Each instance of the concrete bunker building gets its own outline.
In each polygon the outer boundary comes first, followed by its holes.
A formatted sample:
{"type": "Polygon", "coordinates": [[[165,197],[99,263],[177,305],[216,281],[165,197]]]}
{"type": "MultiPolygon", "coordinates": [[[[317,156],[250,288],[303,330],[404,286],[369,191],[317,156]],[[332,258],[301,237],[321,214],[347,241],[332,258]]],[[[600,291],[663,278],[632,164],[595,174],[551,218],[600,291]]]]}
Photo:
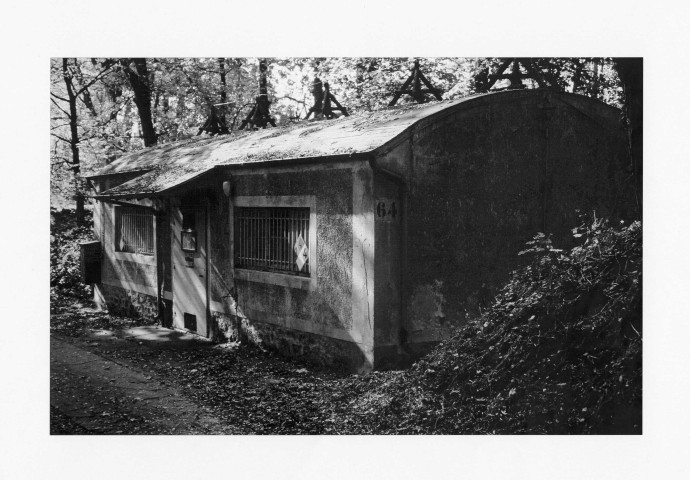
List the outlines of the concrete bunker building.
{"type": "Polygon", "coordinates": [[[152,148],[126,154],[88,178],[94,189],[94,227],[101,246],[100,280],[95,285],[96,303],[113,311],[158,318],[164,326],[191,331],[219,341],[239,337],[316,361],[363,371],[380,368],[417,356],[442,339],[486,303],[518,262],[517,254],[538,231],[567,242],[577,221],[577,210],[615,218],[633,217],[636,208],[626,135],[619,110],[588,97],[537,89],[497,92],[419,106],[397,107],[360,115],[152,148]]]}

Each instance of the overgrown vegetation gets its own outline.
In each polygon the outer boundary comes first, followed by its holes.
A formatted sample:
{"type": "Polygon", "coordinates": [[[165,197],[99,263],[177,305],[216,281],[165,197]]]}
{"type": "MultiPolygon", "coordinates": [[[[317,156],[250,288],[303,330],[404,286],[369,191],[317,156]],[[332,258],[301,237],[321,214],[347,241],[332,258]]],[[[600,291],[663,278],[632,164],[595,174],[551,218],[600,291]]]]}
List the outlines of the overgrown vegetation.
{"type": "MultiPolygon", "coordinates": [[[[51,65],[51,195],[61,200],[76,199],[78,209],[86,193],[82,175],[91,173],[127,152],[156,144],[164,144],[194,138],[213,108],[234,135],[252,107],[258,91],[258,58],[53,58],[51,65]]],[[[329,83],[332,92],[351,113],[374,111],[384,108],[409,76],[414,59],[399,57],[329,57],[311,58],[268,58],[268,90],[272,113],[279,126],[302,120],[315,102],[311,91],[316,78],[329,83]]],[[[623,81],[619,80],[620,59],[602,58],[542,58],[533,60],[543,75],[566,91],[587,95],[621,107],[623,81]]],[[[419,58],[424,75],[443,92],[444,100],[464,97],[477,92],[477,78],[495,72],[505,58],[419,58]]],[[[641,77],[641,66],[639,72],[629,68],[625,70],[633,78],[641,77]]],[[[494,88],[505,88],[509,82],[503,79],[494,88]]],[[[529,87],[537,86],[533,80],[525,79],[529,87]]],[[[399,102],[411,102],[406,95],[399,102]]]]}
{"type": "Polygon", "coordinates": [[[641,223],[611,228],[600,220],[574,230],[574,235],[583,239],[583,244],[566,253],[554,248],[547,237],[538,236],[524,253],[536,257],[528,267],[514,274],[488,311],[465,326],[407,372],[377,384],[370,383],[352,406],[364,433],[641,433],[642,373],[641,223]]]}
{"type": "MultiPolygon", "coordinates": [[[[51,309],[61,300],[87,300],[90,296],[90,288],[80,282],[80,258],[79,243],[95,239],[90,226],[78,226],[74,210],[65,209],[55,210],[51,209],[50,265],[51,309]]],[[[87,223],[91,224],[90,215],[87,219],[87,223]]]]}
{"type": "MultiPolygon", "coordinates": [[[[488,310],[458,330],[456,334],[406,371],[378,372],[363,376],[346,376],[301,366],[297,360],[288,360],[242,345],[175,352],[136,346],[132,349],[104,350],[97,353],[138,366],[181,386],[188,395],[246,433],[412,434],[558,433],[641,433],[642,382],[641,253],[641,223],[612,227],[598,219],[572,231],[583,243],[567,252],[556,249],[548,237],[539,234],[521,254],[534,257],[528,267],[514,273],[488,310]]],[[[118,330],[140,322],[83,307],[89,289],[78,284],[78,241],[91,238],[88,229],[74,225],[73,211],[55,215],[51,243],[51,332],[77,337],[92,329],[118,330]]]]}
{"type": "Polygon", "coordinates": [[[92,229],[90,211],[86,218],[87,225],[79,226],[73,209],[51,209],[50,273],[51,332],[72,336],[79,336],[91,330],[105,329],[114,330],[137,325],[154,323],[141,319],[133,319],[114,315],[91,308],[93,295],[91,286],[82,284],[80,274],[80,243],[95,239],[92,229]]]}

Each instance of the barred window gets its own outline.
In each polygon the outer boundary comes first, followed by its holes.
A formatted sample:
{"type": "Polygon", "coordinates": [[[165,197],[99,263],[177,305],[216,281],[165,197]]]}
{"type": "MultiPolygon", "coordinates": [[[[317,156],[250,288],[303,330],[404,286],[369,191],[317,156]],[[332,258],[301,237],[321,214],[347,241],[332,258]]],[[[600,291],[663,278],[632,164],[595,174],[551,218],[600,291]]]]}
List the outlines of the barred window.
{"type": "Polygon", "coordinates": [[[235,212],[235,241],[234,245],[235,257],[235,267],[240,268],[285,273],[301,276],[310,277],[309,248],[309,208],[261,207],[236,207],[235,212]]]}
{"type": "Polygon", "coordinates": [[[115,207],[115,251],[134,253],[145,255],[154,255],[154,214],[149,210],[144,208],[130,207],[115,207]]]}

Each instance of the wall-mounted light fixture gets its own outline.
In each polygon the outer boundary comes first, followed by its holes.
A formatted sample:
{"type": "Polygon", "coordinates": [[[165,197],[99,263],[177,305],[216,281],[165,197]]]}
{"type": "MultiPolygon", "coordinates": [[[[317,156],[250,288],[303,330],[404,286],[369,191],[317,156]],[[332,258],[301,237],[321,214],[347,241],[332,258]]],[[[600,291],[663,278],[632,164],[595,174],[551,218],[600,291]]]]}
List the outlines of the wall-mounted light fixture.
{"type": "Polygon", "coordinates": [[[196,231],[190,229],[181,231],[181,242],[183,252],[195,253],[197,250],[197,235],[196,231]]]}
{"type": "Polygon", "coordinates": [[[230,196],[232,192],[232,185],[230,181],[228,180],[229,181],[224,181],[222,185],[223,193],[224,191],[225,196],[230,197],[230,196]]]}

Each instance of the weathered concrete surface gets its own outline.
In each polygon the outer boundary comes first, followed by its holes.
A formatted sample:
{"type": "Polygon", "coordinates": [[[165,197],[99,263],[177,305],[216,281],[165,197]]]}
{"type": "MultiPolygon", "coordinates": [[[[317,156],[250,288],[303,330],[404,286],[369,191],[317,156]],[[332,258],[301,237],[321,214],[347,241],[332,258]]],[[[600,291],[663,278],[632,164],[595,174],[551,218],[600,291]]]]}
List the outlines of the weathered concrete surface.
{"type": "MultiPolygon", "coordinates": [[[[115,251],[115,205],[102,202],[95,202],[93,211],[94,231],[102,246],[101,282],[96,285],[94,300],[99,307],[121,315],[153,319],[158,317],[160,309],[158,293],[164,285],[170,285],[169,277],[170,263],[168,259],[170,254],[169,247],[165,248],[165,242],[169,243],[170,236],[164,227],[167,217],[159,214],[155,221],[153,216],[150,221],[155,222],[156,255],[144,255],[115,251]]],[[[163,210],[161,204],[148,199],[130,201],[144,207],[156,207],[159,211],[163,210]]]]}
{"type": "MultiPolygon", "coordinates": [[[[214,323],[214,338],[234,339],[240,337],[259,345],[277,350],[291,356],[297,355],[317,364],[327,364],[357,370],[364,364],[371,368],[373,339],[371,333],[362,328],[362,322],[371,330],[373,321],[373,289],[373,258],[368,257],[371,279],[353,273],[353,258],[362,255],[361,238],[353,242],[354,225],[361,222],[361,212],[354,212],[354,208],[369,200],[364,194],[362,184],[371,189],[371,178],[350,166],[344,168],[334,165],[329,168],[295,168],[277,172],[259,169],[232,174],[234,198],[261,196],[267,198],[314,196],[315,203],[316,225],[315,245],[311,245],[317,257],[312,273],[314,280],[312,288],[299,288],[234,278],[228,238],[233,226],[228,225],[228,199],[218,190],[211,210],[210,233],[212,264],[210,271],[210,308],[214,323]],[[357,309],[353,311],[353,296],[357,296],[357,309]],[[371,313],[362,318],[358,316],[361,311],[371,313]]],[[[373,228],[360,232],[368,248],[373,248],[373,228]]],[[[212,178],[213,184],[204,185],[210,190],[219,182],[212,178]]]]}
{"type": "MultiPolygon", "coordinates": [[[[612,219],[632,219],[635,210],[626,134],[620,123],[620,111],[587,97],[543,91],[533,91],[475,98],[434,121],[421,122],[412,128],[412,135],[376,161],[381,166],[407,179],[409,195],[407,251],[406,332],[408,343],[426,343],[440,340],[491,301],[497,290],[526,259],[517,255],[538,232],[552,234],[558,249],[573,246],[571,229],[579,224],[578,212],[612,219]]],[[[385,257],[380,257],[377,238],[377,266],[385,257]]],[[[377,329],[385,334],[386,324],[377,325],[377,329]]],[[[395,320],[384,316],[383,320],[390,324],[395,320]]],[[[377,278],[377,303],[380,285],[377,278]]]]}
{"type": "Polygon", "coordinates": [[[214,316],[223,336],[230,340],[237,340],[246,341],[265,349],[276,351],[288,357],[297,357],[312,365],[325,366],[346,371],[363,373],[371,370],[371,359],[373,352],[369,345],[358,344],[354,342],[305,332],[269,323],[215,313],[214,316]]]}
{"type": "MultiPolygon", "coordinates": [[[[504,92],[408,109],[390,109],[363,118],[299,127],[303,131],[256,133],[236,143],[217,140],[179,148],[152,149],[125,157],[102,172],[111,173],[168,162],[190,167],[189,178],[167,172],[159,179],[168,186],[180,184],[175,196],[201,192],[209,207],[209,306],[212,338],[235,338],[241,325],[245,335],[295,355],[313,351],[321,358],[329,352],[324,339],[333,339],[332,354],[341,351],[338,342],[347,342],[358,349],[369,369],[375,364],[373,351],[405,355],[440,340],[490,302],[497,290],[524,258],[516,255],[537,232],[553,233],[558,246],[567,248],[580,213],[596,212],[597,217],[630,218],[636,210],[629,168],[628,140],[617,109],[583,96],[542,90],[504,92]],[[314,283],[307,288],[233,275],[232,198],[278,197],[314,196],[317,221],[314,283]],[[262,165],[256,162],[339,152],[335,145],[341,140],[359,145],[366,137],[379,166],[406,179],[405,197],[394,183],[375,177],[367,161],[360,158],[299,165],[262,165]],[[404,226],[379,215],[377,204],[404,200],[404,226]],[[328,137],[327,150],[312,151],[309,139],[328,137]],[[212,165],[228,165],[227,170],[208,170],[200,165],[213,157],[212,165]],[[222,180],[232,180],[231,199],[222,193],[222,180]],[[245,158],[239,150],[264,153],[245,158]],[[285,329],[298,333],[281,337],[278,333],[285,329]],[[181,186],[180,181],[194,177],[194,182],[181,186]]],[[[147,259],[112,253],[112,205],[95,213],[106,248],[105,281],[153,297],[160,294],[159,309],[162,323],[170,326],[170,251],[159,245],[157,268],[147,259]]],[[[171,243],[165,228],[165,205],[158,200],[135,200],[158,206],[164,212],[157,224],[163,243],[171,243]]],[[[121,193],[132,192],[137,183],[130,183],[121,193]]],[[[122,305],[129,300],[120,294],[122,305]]]]}
{"type": "MultiPolygon", "coordinates": [[[[375,279],[375,316],[375,347],[395,345],[400,344],[401,314],[401,284],[400,270],[402,217],[403,206],[401,188],[382,175],[376,175],[375,182],[375,205],[374,209],[375,219],[375,279]]],[[[377,355],[376,364],[379,359],[377,355]]]]}
{"type": "MultiPolygon", "coordinates": [[[[75,343],[51,335],[51,386],[50,405],[71,422],[83,428],[86,433],[111,434],[151,433],[158,434],[229,434],[238,433],[226,426],[221,427],[219,420],[193,401],[185,397],[180,390],[163,383],[152,375],[118,363],[82,349],[75,343]]],[[[167,336],[163,330],[153,328],[133,328],[126,333],[139,341],[153,341],[166,344],[168,348],[184,348],[197,340],[191,336],[172,332],[167,336]]]]}

